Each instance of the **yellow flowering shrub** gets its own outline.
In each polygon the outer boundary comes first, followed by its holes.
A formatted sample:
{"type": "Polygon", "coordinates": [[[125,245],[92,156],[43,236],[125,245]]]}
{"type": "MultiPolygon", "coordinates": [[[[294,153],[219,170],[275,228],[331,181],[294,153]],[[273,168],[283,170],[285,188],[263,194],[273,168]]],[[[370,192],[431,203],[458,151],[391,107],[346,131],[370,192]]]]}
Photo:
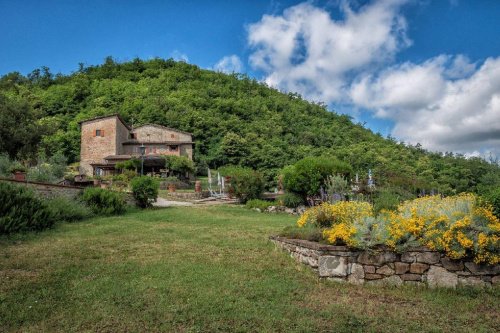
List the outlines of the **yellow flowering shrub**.
{"type": "Polygon", "coordinates": [[[367,202],[338,202],[334,204],[325,203],[307,210],[297,221],[299,227],[310,225],[322,228],[323,239],[332,244],[345,244],[352,247],[361,248],[366,248],[381,244],[387,245],[398,251],[402,251],[413,246],[424,245],[434,250],[443,252],[452,259],[458,259],[466,257],[473,257],[476,263],[500,264],[500,219],[494,215],[491,207],[481,203],[474,194],[463,194],[444,198],[437,196],[424,197],[401,203],[395,211],[383,211],[377,216],[373,216],[373,207],[367,202]]]}
{"type": "Polygon", "coordinates": [[[353,236],[356,232],[354,225],[357,220],[373,215],[372,205],[366,202],[346,201],[341,201],[333,204],[326,202],[318,206],[312,207],[304,212],[297,222],[298,227],[303,227],[307,225],[314,225],[321,228],[326,228],[323,232],[323,236],[329,243],[336,244],[346,244],[352,246],[356,245],[353,236]]]}
{"type": "Polygon", "coordinates": [[[500,245],[499,241],[500,231],[500,221],[493,213],[491,207],[479,206],[477,197],[471,193],[443,198],[436,196],[425,197],[402,203],[395,212],[388,212],[390,222],[388,226],[389,236],[386,244],[396,249],[401,249],[411,242],[415,241],[432,249],[445,252],[447,256],[453,259],[458,259],[466,257],[473,257],[476,263],[496,264],[500,262],[500,245]]]}

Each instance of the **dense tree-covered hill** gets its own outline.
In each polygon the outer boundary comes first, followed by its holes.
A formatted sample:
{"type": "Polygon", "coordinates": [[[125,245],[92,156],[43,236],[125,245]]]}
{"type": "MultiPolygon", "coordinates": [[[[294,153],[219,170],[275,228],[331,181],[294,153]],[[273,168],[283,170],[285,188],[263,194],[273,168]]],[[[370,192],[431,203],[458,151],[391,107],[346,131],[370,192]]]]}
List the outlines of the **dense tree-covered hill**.
{"type": "Polygon", "coordinates": [[[476,158],[466,159],[449,153],[444,155],[427,152],[418,146],[410,146],[372,132],[361,125],[353,123],[348,116],[329,111],[325,105],[308,102],[295,93],[284,94],[241,74],[229,75],[200,68],[186,63],[160,59],[145,61],[138,59],[119,64],[109,56],[101,66],[81,67],[71,75],[54,75],[45,67],[35,70],[26,77],[14,72],[0,77],[0,152],[6,152],[12,157],[31,160],[40,150],[49,156],[60,151],[72,161],[78,161],[80,137],[78,121],[106,114],[119,113],[128,122],[137,126],[143,123],[157,123],[193,133],[196,144],[195,159],[201,170],[205,166],[216,167],[227,164],[237,164],[262,170],[271,181],[281,168],[304,157],[325,155],[334,156],[351,164],[354,170],[364,176],[371,168],[377,184],[398,186],[412,192],[435,189],[443,193],[453,193],[467,190],[481,191],[486,187],[500,186],[499,165],[476,158]]]}

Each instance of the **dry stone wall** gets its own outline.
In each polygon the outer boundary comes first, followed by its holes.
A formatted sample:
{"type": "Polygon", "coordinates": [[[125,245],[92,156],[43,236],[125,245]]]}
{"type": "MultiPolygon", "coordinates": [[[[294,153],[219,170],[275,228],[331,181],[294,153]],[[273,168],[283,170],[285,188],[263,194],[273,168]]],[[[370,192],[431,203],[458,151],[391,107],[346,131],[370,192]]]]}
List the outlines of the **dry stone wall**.
{"type": "Polygon", "coordinates": [[[83,192],[83,188],[81,187],[70,186],[54,184],[38,182],[24,181],[20,181],[12,179],[6,178],[0,178],[0,181],[11,183],[11,184],[21,186],[25,186],[31,188],[43,197],[48,198],[63,196],[68,198],[73,199],[83,192]]]}
{"type": "Polygon", "coordinates": [[[439,252],[433,251],[423,247],[414,248],[402,254],[396,253],[385,247],[380,247],[371,251],[356,251],[344,246],[335,246],[322,244],[305,240],[291,239],[279,237],[271,237],[271,241],[278,247],[290,253],[293,258],[317,271],[320,277],[343,282],[348,282],[353,284],[400,285],[407,284],[432,287],[445,287],[454,288],[462,286],[473,286],[488,287],[500,285],[500,265],[491,266],[485,265],[478,265],[471,261],[461,260],[451,260],[439,252]]]}

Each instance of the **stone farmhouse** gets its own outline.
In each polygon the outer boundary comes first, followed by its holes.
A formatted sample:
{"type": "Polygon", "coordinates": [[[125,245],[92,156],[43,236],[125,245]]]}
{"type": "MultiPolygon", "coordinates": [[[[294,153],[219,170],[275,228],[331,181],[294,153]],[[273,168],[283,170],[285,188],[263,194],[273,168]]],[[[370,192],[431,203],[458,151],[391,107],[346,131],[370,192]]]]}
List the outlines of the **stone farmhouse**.
{"type": "Polygon", "coordinates": [[[121,162],[135,158],[139,159],[144,158],[144,172],[160,172],[164,167],[164,155],[186,156],[192,160],[193,147],[192,134],[155,124],[146,124],[134,128],[125,123],[118,114],[90,119],[80,122],[81,134],[80,173],[89,176],[97,175],[102,176],[116,174],[115,164],[121,162]],[[145,153],[142,157],[140,146],[144,147],[145,153]]]}

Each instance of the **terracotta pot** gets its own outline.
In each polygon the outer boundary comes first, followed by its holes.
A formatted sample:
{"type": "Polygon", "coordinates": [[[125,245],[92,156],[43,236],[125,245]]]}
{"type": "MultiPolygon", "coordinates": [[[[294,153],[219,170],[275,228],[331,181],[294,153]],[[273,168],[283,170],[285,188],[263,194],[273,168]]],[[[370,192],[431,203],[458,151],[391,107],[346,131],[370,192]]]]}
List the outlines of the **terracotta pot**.
{"type": "Polygon", "coordinates": [[[168,190],[171,194],[172,193],[176,191],[176,185],[174,184],[169,184],[168,186],[168,190]]]}
{"type": "Polygon", "coordinates": [[[18,171],[17,170],[14,174],[14,179],[18,181],[25,181],[26,179],[26,172],[18,171]]]}
{"type": "Polygon", "coordinates": [[[201,181],[196,181],[195,184],[195,192],[198,193],[202,192],[201,181]]]}

